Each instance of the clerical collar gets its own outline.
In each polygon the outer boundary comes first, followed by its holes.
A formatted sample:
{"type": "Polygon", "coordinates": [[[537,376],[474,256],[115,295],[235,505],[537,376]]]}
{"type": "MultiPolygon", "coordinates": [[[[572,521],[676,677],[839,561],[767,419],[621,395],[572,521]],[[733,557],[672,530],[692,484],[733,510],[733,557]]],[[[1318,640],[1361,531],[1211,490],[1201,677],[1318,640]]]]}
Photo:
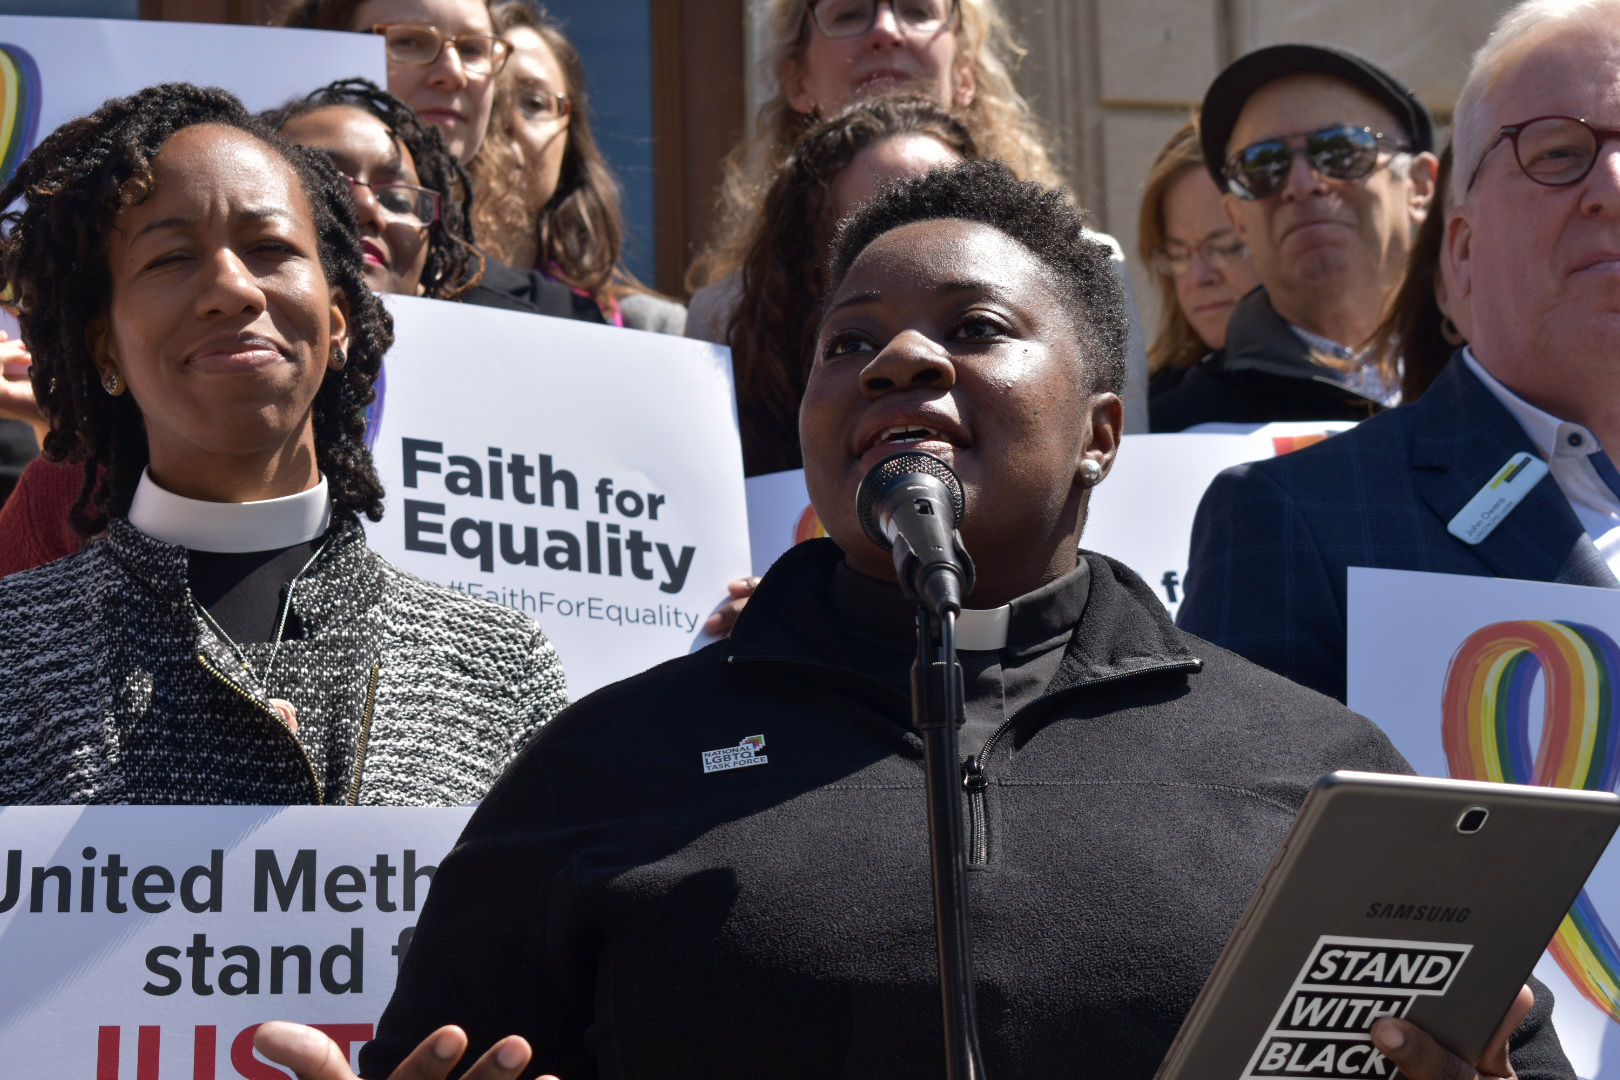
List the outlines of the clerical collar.
{"type": "MultiPolygon", "coordinates": [[[[964,609],[957,618],[957,648],[964,651],[989,651],[1037,646],[1069,632],[1079,620],[1089,594],[1089,565],[1082,559],[1074,570],[996,609],[964,609]]],[[[916,602],[906,599],[895,585],[869,578],[840,560],[832,575],[831,594],[834,609],[850,627],[898,648],[910,648],[915,639],[916,602]]]]}
{"type": "Polygon", "coordinates": [[[266,500],[238,503],[210,502],[183,497],[161,488],[144,470],[129,509],[128,522],[142,533],[160,541],[203,552],[240,553],[279,550],[316,539],[326,533],[332,516],[327,478],[323,476],[315,486],[297,494],[266,500]]]}

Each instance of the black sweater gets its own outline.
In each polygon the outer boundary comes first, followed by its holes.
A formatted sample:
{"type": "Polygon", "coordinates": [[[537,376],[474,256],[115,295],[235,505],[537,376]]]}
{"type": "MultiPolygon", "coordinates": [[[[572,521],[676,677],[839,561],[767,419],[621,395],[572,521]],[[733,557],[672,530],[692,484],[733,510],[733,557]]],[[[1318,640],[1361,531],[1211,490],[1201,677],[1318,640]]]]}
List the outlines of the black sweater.
{"type": "MultiPolygon", "coordinates": [[[[476,1055],[501,1035],[521,1033],[537,1048],[533,1069],[573,1080],[599,1078],[938,1077],[942,1060],[920,750],[902,694],[852,670],[848,639],[834,631],[827,595],[839,549],[824,539],[789,550],[764,578],[729,639],[592,694],[548,725],[487,797],[438,874],[377,1037],[361,1054],[366,1076],[382,1077],[437,1024],[466,1026],[476,1055]],[[761,734],[766,763],[705,774],[701,755],[761,734]]],[[[1175,629],[1144,584],[1117,562],[1090,554],[1091,595],[1046,695],[1020,710],[986,752],[988,788],[970,807],[987,843],[969,873],[981,1035],[990,1076],[1150,1078],[1312,782],[1337,767],[1406,772],[1406,764],[1375,726],[1336,703],[1175,629]]],[[[1517,1058],[1521,1076],[1568,1076],[1542,1004],[1524,1036],[1536,1045],[1517,1058]]]]}

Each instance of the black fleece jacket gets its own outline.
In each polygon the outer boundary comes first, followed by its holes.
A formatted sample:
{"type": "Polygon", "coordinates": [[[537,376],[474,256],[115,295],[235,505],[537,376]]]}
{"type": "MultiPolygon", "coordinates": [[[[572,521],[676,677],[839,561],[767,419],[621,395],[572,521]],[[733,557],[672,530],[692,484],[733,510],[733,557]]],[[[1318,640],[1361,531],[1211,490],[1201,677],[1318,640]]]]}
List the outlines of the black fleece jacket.
{"type": "Polygon", "coordinates": [[[1383,405],[1339,383],[1330,372],[1310,359],[1310,349],[1273,308],[1263,287],[1254,289],[1241,300],[1230,315],[1225,348],[1205,355],[1169,388],[1150,398],[1150,429],[1154,432],[1177,432],[1204,422],[1256,423],[1278,421],[1334,420],[1362,420],[1383,409],[1383,405]]]}
{"type": "MultiPolygon", "coordinates": [[[[902,694],[850,670],[849,645],[829,625],[828,583],[840,551],[828,540],[789,550],[760,584],[729,639],[592,694],[548,724],[491,792],[440,869],[376,1039],[361,1054],[366,1076],[382,1077],[437,1024],[463,1024],[477,1053],[506,1033],[522,1033],[537,1049],[533,1068],[571,1080],[598,1078],[922,1078],[940,1075],[942,1057],[924,814],[922,750],[902,694]],[[766,763],[705,774],[701,755],[763,735],[766,763]]],[[[1022,709],[987,750],[986,789],[971,807],[987,842],[968,874],[981,1031],[988,1073],[999,1078],[1151,1077],[1311,783],[1336,767],[1406,772],[1406,764],[1375,726],[1332,701],[1175,629],[1144,584],[1117,562],[1088,553],[1092,591],[1047,695],[1022,709]]],[[[1568,1076],[1542,1004],[1522,1036],[1521,1077],[1568,1076]]]]}

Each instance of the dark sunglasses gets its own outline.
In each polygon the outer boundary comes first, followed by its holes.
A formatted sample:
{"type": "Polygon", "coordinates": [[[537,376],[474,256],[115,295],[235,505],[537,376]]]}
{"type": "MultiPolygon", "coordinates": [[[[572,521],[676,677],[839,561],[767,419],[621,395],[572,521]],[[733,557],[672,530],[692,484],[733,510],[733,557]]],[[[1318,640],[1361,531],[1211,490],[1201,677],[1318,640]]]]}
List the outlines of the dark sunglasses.
{"type": "Polygon", "coordinates": [[[1311,168],[1326,179],[1345,181],[1361,179],[1372,173],[1378,165],[1380,154],[1402,152],[1410,149],[1406,144],[1366,127],[1336,125],[1307,133],[1259,141],[1237,151],[1224,165],[1223,172],[1229,190],[1240,199],[1255,200],[1267,197],[1284,186],[1295,155],[1303,154],[1311,168]]]}

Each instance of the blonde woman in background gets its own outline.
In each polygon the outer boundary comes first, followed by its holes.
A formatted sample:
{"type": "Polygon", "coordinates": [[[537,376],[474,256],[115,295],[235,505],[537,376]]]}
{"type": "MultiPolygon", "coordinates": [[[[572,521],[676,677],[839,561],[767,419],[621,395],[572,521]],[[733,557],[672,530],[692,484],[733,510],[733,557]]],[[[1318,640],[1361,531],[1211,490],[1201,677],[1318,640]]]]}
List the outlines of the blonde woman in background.
{"type": "MultiPolygon", "coordinates": [[[[819,121],[837,115],[854,102],[898,90],[925,95],[962,117],[985,157],[1004,161],[1019,178],[1065,188],[1041,124],[1013,83],[1013,71],[1025,53],[994,0],[772,0],[767,6],[768,48],[760,64],[772,93],[755,115],[754,130],[727,157],[715,237],[688,273],[687,286],[695,290],[689,305],[687,336],[726,344],[726,328],[740,293],[738,270],[760,228],[765,195],[800,136],[819,121]]],[[[1091,236],[1113,246],[1132,322],[1130,365],[1133,390],[1145,383],[1147,363],[1118,243],[1100,233],[1091,236]]],[[[1146,430],[1145,394],[1139,389],[1127,395],[1127,430],[1146,430]]]]}
{"type": "Polygon", "coordinates": [[[628,271],[622,260],[624,235],[619,184],[596,144],[590,128],[583,62],[555,19],[524,0],[505,0],[490,6],[496,33],[511,46],[511,57],[496,81],[492,119],[479,156],[469,166],[475,193],[473,217],[476,234],[488,250],[507,265],[537,271],[595,301],[609,324],[680,335],[685,326],[685,307],[648,290],[628,271]]]}
{"type": "Polygon", "coordinates": [[[1144,187],[1138,230],[1138,249],[1143,261],[1153,269],[1159,293],[1159,325],[1147,352],[1150,397],[1175,385],[1188,368],[1212,351],[1224,347],[1229,317],[1238,300],[1259,284],[1245,246],[1224,215],[1220,194],[1204,167],[1195,121],[1190,121],[1177,131],[1156,157],[1144,187]]]}

